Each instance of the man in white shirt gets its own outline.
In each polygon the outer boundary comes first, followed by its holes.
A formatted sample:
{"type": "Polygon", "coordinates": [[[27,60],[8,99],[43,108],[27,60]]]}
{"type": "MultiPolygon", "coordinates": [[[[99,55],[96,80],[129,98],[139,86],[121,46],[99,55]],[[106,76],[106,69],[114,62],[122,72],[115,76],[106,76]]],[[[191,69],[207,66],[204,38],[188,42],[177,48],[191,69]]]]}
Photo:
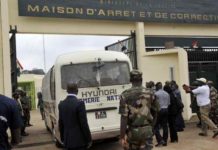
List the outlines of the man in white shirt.
{"type": "Polygon", "coordinates": [[[196,89],[192,90],[189,88],[185,89],[187,93],[191,93],[195,95],[196,95],[197,103],[200,108],[201,117],[202,123],[202,132],[198,134],[201,136],[207,136],[207,132],[208,126],[212,129],[213,129],[214,133],[213,138],[215,138],[218,134],[218,129],[216,125],[209,119],[209,114],[211,106],[210,101],[210,91],[209,86],[205,83],[207,83],[207,80],[204,78],[198,78],[200,79],[195,79],[199,82],[199,86],[196,89]]]}

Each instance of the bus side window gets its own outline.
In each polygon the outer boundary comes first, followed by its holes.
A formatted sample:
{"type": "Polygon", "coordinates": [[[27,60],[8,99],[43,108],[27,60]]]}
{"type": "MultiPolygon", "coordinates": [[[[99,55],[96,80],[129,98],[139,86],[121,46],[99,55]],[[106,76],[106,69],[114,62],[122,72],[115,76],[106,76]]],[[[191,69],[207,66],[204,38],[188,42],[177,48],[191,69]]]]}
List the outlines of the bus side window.
{"type": "Polygon", "coordinates": [[[54,66],[51,70],[50,77],[50,85],[51,99],[54,100],[55,100],[55,79],[54,66]]]}

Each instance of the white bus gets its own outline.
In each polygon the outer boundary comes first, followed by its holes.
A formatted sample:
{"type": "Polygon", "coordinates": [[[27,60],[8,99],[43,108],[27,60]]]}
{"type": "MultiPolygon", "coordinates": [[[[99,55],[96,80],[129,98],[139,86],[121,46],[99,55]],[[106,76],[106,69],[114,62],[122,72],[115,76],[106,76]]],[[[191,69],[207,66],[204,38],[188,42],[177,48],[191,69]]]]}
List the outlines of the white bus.
{"type": "Polygon", "coordinates": [[[66,88],[67,83],[70,81],[77,83],[79,88],[78,99],[84,101],[86,105],[87,115],[88,121],[92,136],[93,140],[103,139],[108,138],[115,137],[119,136],[120,127],[119,102],[119,96],[123,91],[131,87],[129,80],[129,73],[132,68],[129,58],[125,54],[121,52],[109,51],[105,51],[88,51],[76,52],[62,55],[57,58],[55,64],[48,72],[45,76],[42,83],[42,93],[44,102],[45,110],[45,124],[48,130],[52,131],[53,137],[56,142],[60,142],[58,124],[58,105],[61,100],[65,99],[66,95],[67,95],[66,88]]]}

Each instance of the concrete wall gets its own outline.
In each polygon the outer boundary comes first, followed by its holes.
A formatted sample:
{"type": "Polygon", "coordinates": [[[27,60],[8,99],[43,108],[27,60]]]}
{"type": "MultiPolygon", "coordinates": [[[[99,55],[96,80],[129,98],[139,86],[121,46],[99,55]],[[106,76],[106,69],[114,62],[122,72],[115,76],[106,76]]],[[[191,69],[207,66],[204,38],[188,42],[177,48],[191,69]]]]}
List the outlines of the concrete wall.
{"type": "Polygon", "coordinates": [[[9,33],[8,14],[8,1],[6,0],[1,0],[0,3],[0,93],[3,94],[7,96],[11,96],[11,81],[10,64],[10,58],[9,39],[9,33]]]}
{"type": "MultiPolygon", "coordinates": [[[[2,45],[3,47],[2,36],[2,18],[1,20],[2,16],[1,9],[2,11],[1,6],[1,0],[0,2],[0,83],[3,83],[4,82],[3,77],[3,49],[2,45]]],[[[0,94],[3,94],[3,88],[4,90],[3,85],[3,84],[0,84],[0,94]]]]}
{"type": "Polygon", "coordinates": [[[161,53],[159,54],[158,52],[154,53],[150,52],[152,53],[144,56],[142,69],[144,73],[144,78],[148,80],[160,81],[164,83],[164,82],[168,80],[168,81],[172,80],[170,78],[170,67],[173,67],[174,71],[174,74],[175,80],[179,81],[178,80],[179,66],[178,63],[178,57],[177,53],[161,53]]]}
{"type": "Polygon", "coordinates": [[[180,88],[181,93],[183,102],[185,106],[183,115],[186,120],[190,119],[192,115],[189,105],[190,105],[190,96],[183,91],[182,86],[184,84],[189,84],[188,67],[187,59],[187,55],[186,51],[180,48],[176,49],[170,49],[165,51],[153,52],[149,52],[145,53],[142,57],[141,63],[141,69],[140,69],[143,73],[144,84],[149,81],[160,82],[162,82],[164,86],[165,81],[170,81],[172,80],[170,70],[171,66],[173,69],[173,76],[174,76],[173,80],[175,80],[179,86],[180,88]]]}
{"type": "Polygon", "coordinates": [[[138,67],[143,73],[144,84],[145,86],[145,82],[150,81],[159,82],[159,81],[163,83],[166,81],[175,80],[179,86],[180,87],[182,99],[185,106],[183,115],[186,120],[190,119],[192,115],[189,105],[190,105],[190,96],[184,92],[181,88],[183,84],[189,84],[189,83],[188,60],[186,51],[180,48],[174,49],[170,49],[165,51],[147,52],[145,50],[145,42],[144,33],[147,32],[144,23],[136,23],[136,39],[137,57],[138,67]],[[173,77],[175,78],[171,78],[171,75],[170,68],[173,68],[173,77]]]}

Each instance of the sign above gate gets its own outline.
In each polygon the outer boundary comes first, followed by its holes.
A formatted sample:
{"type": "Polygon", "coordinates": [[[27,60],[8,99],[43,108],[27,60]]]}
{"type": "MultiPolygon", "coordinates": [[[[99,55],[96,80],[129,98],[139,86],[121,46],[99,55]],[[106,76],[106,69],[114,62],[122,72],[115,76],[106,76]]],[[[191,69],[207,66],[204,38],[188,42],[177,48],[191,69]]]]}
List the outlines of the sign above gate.
{"type": "Polygon", "coordinates": [[[181,23],[188,23],[211,24],[218,24],[218,10],[217,12],[218,5],[217,0],[18,0],[19,8],[19,16],[49,17],[67,18],[90,19],[114,20],[139,21],[146,22],[181,23]]]}

